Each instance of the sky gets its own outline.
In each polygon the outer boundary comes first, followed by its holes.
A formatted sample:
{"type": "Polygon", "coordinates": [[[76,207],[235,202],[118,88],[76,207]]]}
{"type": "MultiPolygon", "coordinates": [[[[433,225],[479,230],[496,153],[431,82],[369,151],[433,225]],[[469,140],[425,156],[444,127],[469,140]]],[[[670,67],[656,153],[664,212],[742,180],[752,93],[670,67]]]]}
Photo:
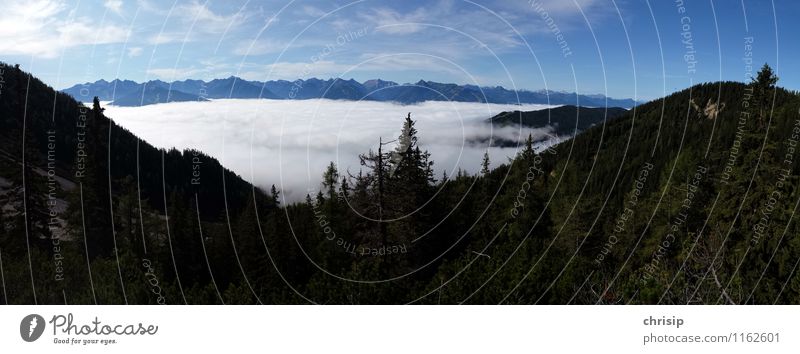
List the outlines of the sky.
{"type": "Polygon", "coordinates": [[[384,79],[404,83],[426,80],[533,90],[546,89],[645,100],[658,98],[696,83],[724,80],[746,81],[765,62],[776,68],[780,86],[800,90],[800,71],[791,69],[800,53],[800,41],[796,40],[800,2],[795,0],[756,1],[718,0],[494,0],[363,1],[217,0],[131,0],[64,1],[52,0],[4,0],[0,7],[0,60],[19,65],[55,88],[62,89],[80,83],[118,78],[139,81],[225,78],[233,75],[252,80],[324,78],[384,79]]]}

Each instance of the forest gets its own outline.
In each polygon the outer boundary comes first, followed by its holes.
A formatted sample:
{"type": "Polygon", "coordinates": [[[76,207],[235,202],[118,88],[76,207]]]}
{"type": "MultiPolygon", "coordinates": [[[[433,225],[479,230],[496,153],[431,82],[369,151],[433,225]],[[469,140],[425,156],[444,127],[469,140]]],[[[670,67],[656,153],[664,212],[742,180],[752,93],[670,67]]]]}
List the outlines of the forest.
{"type": "MultiPolygon", "coordinates": [[[[426,133],[416,129],[413,112],[405,117],[385,117],[399,122],[396,147],[380,144],[360,155],[361,170],[348,172],[331,163],[323,174],[323,183],[302,202],[285,203],[278,188],[259,189],[198,150],[156,149],[107,117],[97,98],[89,108],[16,67],[3,63],[5,84],[0,95],[0,244],[1,304],[774,304],[800,304],[800,240],[794,214],[800,201],[796,145],[800,139],[800,94],[778,87],[778,79],[766,63],[753,81],[701,83],[623,112],[614,109],[601,121],[553,147],[538,150],[529,136],[514,158],[490,165],[487,154],[480,173],[435,174],[435,157],[417,140],[426,133]]],[[[581,108],[571,108],[579,121],[581,108]]],[[[505,115],[503,124],[515,121],[505,115]]]]}

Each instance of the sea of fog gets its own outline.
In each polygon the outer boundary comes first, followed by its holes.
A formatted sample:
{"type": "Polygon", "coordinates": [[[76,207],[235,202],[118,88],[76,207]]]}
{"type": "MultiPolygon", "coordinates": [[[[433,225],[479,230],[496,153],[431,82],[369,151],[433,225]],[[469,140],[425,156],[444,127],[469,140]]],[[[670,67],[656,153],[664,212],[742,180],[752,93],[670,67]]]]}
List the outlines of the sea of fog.
{"type": "MultiPolygon", "coordinates": [[[[499,165],[517,153],[517,148],[488,147],[489,137],[518,141],[529,134],[539,138],[548,136],[550,129],[523,129],[516,127],[494,128],[485,120],[503,111],[546,109],[548,105],[507,105],[453,102],[427,102],[415,105],[401,105],[387,102],[347,101],[321,99],[307,100],[220,99],[207,102],[180,102],[134,107],[121,107],[106,105],[106,115],[148,142],[160,148],[197,149],[220,160],[223,165],[259,187],[268,188],[274,183],[289,201],[301,200],[310,191],[319,190],[323,170],[332,161],[342,170],[356,174],[360,168],[358,154],[377,150],[380,137],[385,141],[395,140],[399,134],[405,117],[409,112],[416,122],[420,147],[431,152],[438,179],[445,170],[451,177],[460,168],[471,173],[479,171],[484,152],[488,151],[493,166],[499,165]]],[[[395,144],[389,144],[386,148],[391,149],[395,144]]]]}

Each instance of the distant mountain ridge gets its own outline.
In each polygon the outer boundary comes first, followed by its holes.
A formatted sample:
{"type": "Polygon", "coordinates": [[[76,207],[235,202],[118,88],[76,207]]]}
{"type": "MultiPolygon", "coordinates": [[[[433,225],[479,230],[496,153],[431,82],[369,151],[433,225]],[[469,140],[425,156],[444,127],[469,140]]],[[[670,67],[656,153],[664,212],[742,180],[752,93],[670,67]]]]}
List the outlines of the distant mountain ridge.
{"type": "MultiPolygon", "coordinates": [[[[598,107],[594,108],[570,105],[566,105],[552,108],[534,111],[516,111],[502,112],[486,120],[491,124],[499,127],[508,126],[519,126],[531,128],[550,128],[550,134],[559,137],[572,137],[596,125],[611,121],[628,113],[629,110],[618,107],[598,107]]],[[[490,140],[486,139],[476,139],[469,142],[473,143],[484,144],[488,143],[493,146],[504,147],[512,147],[519,146],[520,141],[505,139],[494,137],[490,140]]],[[[541,137],[537,142],[549,139],[549,137],[541,137]]]]}
{"type": "Polygon", "coordinates": [[[521,112],[522,111],[503,112],[487,120],[492,124],[501,126],[510,125],[519,125],[534,128],[540,128],[549,126],[553,128],[553,133],[558,136],[570,136],[590,128],[595,125],[608,121],[627,114],[629,111],[625,109],[617,107],[601,107],[597,108],[581,107],[570,105],[562,106],[544,110],[521,112]]]}
{"type": "Polygon", "coordinates": [[[227,78],[207,81],[190,79],[168,83],[160,80],[152,80],[145,83],[116,79],[111,81],[101,80],[91,83],[78,84],[61,91],[80,101],[89,102],[96,96],[103,101],[110,101],[112,105],[125,106],[135,106],[168,102],[197,101],[226,98],[253,99],[314,99],[321,98],[343,100],[361,100],[395,102],[403,104],[413,104],[429,101],[446,101],[509,104],[542,104],[632,108],[639,103],[631,99],[610,98],[600,94],[589,95],[547,90],[532,91],[524,90],[509,90],[500,86],[484,87],[421,80],[415,83],[399,84],[395,82],[376,79],[359,82],[353,79],[323,79],[273,80],[265,82],[251,81],[232,76],[227,78]]]}

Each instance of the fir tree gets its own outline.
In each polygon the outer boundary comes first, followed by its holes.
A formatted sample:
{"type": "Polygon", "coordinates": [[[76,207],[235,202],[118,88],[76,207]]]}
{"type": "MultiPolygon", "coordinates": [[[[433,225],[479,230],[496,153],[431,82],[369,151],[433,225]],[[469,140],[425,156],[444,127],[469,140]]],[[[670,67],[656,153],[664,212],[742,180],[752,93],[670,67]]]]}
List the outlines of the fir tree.
{"type": "Polygon", "coordinates": [[[481,164],[482,168],[481,169],[481,173],[483,176],[487,176],[489,174],[490,170],[490,161],[488,153],[488,149],[484,154],[483,159],[481,164]]]}
{"type": "Polygon", "coordinates": [[[769,65],[765,63],[755,78],[751,78],[751,85],[753,89],[754,100],[756,105],[759,128],[763,127],[768,117],[772,110],[772,103],[774,90],[778,79],[769,65]]]}

